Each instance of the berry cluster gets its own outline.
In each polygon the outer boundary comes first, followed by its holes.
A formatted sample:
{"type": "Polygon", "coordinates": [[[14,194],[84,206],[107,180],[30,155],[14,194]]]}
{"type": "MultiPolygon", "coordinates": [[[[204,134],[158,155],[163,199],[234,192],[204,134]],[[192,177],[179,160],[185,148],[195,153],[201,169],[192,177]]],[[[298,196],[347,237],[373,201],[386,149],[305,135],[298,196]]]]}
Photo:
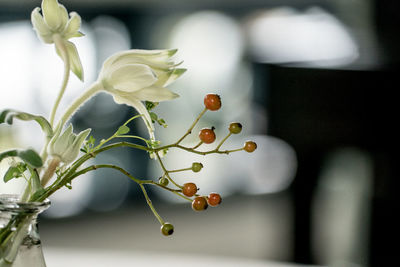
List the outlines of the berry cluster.
{"type": "MultiPolygon", "coordinates": [[[[203,152],[196,149],[203,144],[211,144],[215,142],[217,137],[216,136],[214,127],[201,129],[198,135],[199,139],[199,143],[193,147],[186,147],[181,144],[185,137],[190,134],[197,123],[207,110],[212,111],[216,111],[220,109],[222,104],[220,96],[216,94],[207,94],[204,99],[205,108],[196,119],[194,123],[182,138],[172,145],[167,148],[175,147],[194,153],[205,155],[214,153],[227,154],[243,150],[250,153],[256,150],[257,146],[255,142],[251,141],[246,141],[243,147],[231,150],[220,150],[221,147],[226,140],[233,134],[239,134],[242,130],[242,124],[238,122],[234,122],[229,125],[227,136],[220,141],[216,148],[203,152]]],[[[190,170],[197,173],[203,168],[203,164],[199,162],[194,162],[191,167],[177,170],[167,171],[163,165],[160,157],[157,157],[164,171],[164,175],[158,180],[158,185],[170,191],[191,202],[191,206],[194,211],[201,211],[206,210],[208,206],[215,207],[219,205],[222,201],[220,194],[213,192],[208,195],[199,195],[197,185],[192,182],[188,182],[181,185],[177,184],[172,178],[170,174],[174,172],[190,170]],[[175,185],[177,189],[166,187],[171,183],[175,185]]],[[[172,234],[174,230],[173,224],[163,222],[161,228],[162,234],[168,236],[172,234]]]]}

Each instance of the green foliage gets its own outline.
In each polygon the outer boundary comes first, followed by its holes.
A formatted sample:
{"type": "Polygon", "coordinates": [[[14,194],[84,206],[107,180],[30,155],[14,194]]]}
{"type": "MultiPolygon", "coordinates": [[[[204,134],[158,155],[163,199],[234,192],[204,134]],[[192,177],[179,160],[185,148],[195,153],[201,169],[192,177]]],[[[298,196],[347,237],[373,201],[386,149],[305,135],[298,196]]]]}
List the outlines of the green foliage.
{"type": "Polygon", "coordinates": [[[165,121],[164,119],[160,118],[158,118],[157,114],[156,114],[153,112],[149,112],[150,116],[152,120],[152,124],[153,123],[157,122],[159,125],[165,127],[163,128],[167,128],[168,126],[165,121]]]}
{"type": "Polygon", "coordinates": [[[157,114],[153,112],[151,112],[159,103],[157,102],[145,101],[146,109],[148,110],[153,123],[157,122],[157,123],[165,128],[167,127],[167,125],[164,119],[160,118],[158,118],[157,114]]]}
{"type": "Polygon", "coordinates": [[[123,125],[119,127],[116,133],[116,135],[123,135],[129,133],[130,129],[128,126],[124,125],[123,125]]]}
{"type": "Polygon", "coordinates": [[[11,125],[13,122],[13,118],[18,119],[24,121],[30,121],[34,120],[35,121],[39,124],[41,128],[48,138],[52,138],[53,132],[52,128],[50,124],[43,116],[39,116],[31,114],[10,109],[7,109],[0,112],[0,124],[3,123],[7,123],[11,125]]]}
{"type": "Polygon", "coordinates": [[[5,183],[6,183],[12,179],[22,177],[27,168],[25,163],[23,163],[21,162],[14,166],[10,166],[6,173],[5,174],[3,179],[5,183]]]}
{"type": "Polygon", "coordinates": [[[45,191],[41,184],[41,183],[37,170],[32,168],[28,166],[29,171],[31,175],[29,180],[31,191],[31,196],[34,198],[40,197],[45,191]]]}
{"type": "Polygon", "coordinates": [[[39,168],[43,166],[43,163],[41,157],[33,149],[21,150],[17,149],[14,149],[6,151],[0,153],[0,162],[4,159],[10,157],[18,157],[21,159],[30,166],[34,168],[39,168]]]}
{"type": "Polygon", "coordinates": [[[31,149],[26,149],[28,150],[22,150],[18,152],[18,157],[19,157],[29,165],[33,167],[34,168],[39,168],[43,166],[43,163],[41,158],[35,151],[31,149]]]}
{"type": "Polygon", "coordinates": [[[85,141],[83,148],[81,148],[81,151],[85,153],[89,153],[92,152],[95,147],[95,143],[96,139],[92,136],[88,136],[90,137],[85,141]]]}
{"type": "Polygon", "coordinates": [[[147,110],[150,111],[156,107],[156,105],[157,107],[159,103],[157,102],[145,101],[145,105],[147,110]]]}

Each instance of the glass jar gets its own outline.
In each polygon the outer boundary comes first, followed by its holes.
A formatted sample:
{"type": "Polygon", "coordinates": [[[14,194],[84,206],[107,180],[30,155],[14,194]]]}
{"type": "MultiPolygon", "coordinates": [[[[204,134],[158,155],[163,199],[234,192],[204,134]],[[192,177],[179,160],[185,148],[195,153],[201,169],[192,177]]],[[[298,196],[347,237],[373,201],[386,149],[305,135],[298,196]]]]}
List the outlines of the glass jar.
{"type": "Polygon", "coordinates": [[[37,227],[37,216],[50,206],[50,201],[46,200],[42,202],[19,202],[18,196],[14,195],[0,195],[0,267],[12,266],[13,267],[44,267],[46,266],[42,250],[41,242],[37,227]]]}

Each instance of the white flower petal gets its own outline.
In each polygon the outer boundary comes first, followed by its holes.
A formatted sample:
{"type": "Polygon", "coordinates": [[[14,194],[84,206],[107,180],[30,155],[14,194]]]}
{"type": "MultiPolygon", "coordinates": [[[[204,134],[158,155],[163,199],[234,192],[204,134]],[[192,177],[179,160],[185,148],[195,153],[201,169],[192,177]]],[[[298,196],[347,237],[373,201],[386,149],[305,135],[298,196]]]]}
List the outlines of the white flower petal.
{"type": "Polygon", "coordinates": [[[80,149],[83,143],[89,134],[91,130],[90,128],[80,132],[77,136],[73,134],[71,136],[75,137],[70,139],[74,141],[73,142],[66,150],[63,155],[62,160],[62,161],[66,163],[70,163],[74,161],[77,157],[80,151],[80,149]]]}
{"type": "Polygon", "coordinates": [[[54,31],[59,30],[62,26],[62,22],[66,19],[62,17],[65,15],[63,13],[61,8],[60,10],[57,0],[43,0],[42,3],[42,11],[46,24],[54,31]]]}
{"type": "Polygon", "coordinates": [[[31,18],[32,24],[38,36],[43,42],[48,43],[53,43],[52,36],[51,38],[52,33],[51,31],[45,22],[41,14],[39,13],[40,9],[41,8],[37,7],[32,11],[31,16],[31,18]]]}
{"type": "Polygon", "coordinates": [[[133,49],[131,50],[123,51],[115,54],[109,57],[105,62],[102,69],[106,69],[113,65],[138,64],[143,64],[148,65],[153,68],[162,70],[167,71],[174,67],[182,63],[174,64],[172,61],[168,60],[170,56],[176,53],[176,50],[141,50],[133,49]]]}
{"type": "Polygon", "coordinates": [[[65,43],[70,61],[70,67],[72,72],[82,81],[84,80],[83,68],[81,63],[80,59],[76,46],[71,42],[67,41],[65,43]]]}
{"type": "Polygon", "coordinates": [[[65,28],[69,19],[68,13],[66,8],[62,5],[60,4],[58,5],[60,17],[60,23],[59,30],[63,31],[65,28]]]}
{"type": "Polygon", "coordinates": [[[166,62],[167,61],[179,50],[175,49],[154,50],[153,50],[132,49],[129,55],[140,57],[142,57],[152,61],[166,62]]]}
{"type": "MultiPolygon", "coordinates": [[[[83,69],[76,46],[71,42],[67,41],[64,41],[64,44],[67,50],[67,52],[70,62],[70,68],[73,73],[74,73],[82,82],[84,78],[83,75],[83,69]]],[[[61,57],[62,60],[64,60],[59,48],[56,44],[56,50],[57,54],[61,57]]]]}
{"type": "Polygon", "coordinates": [[[146,100],[148,101],[157,102],[169,100],[179,97],[180,96],[172,92],[166,88],[158,86],[152,86],[150,87],[144,88],[133,93],[135,97],[136,98],[142,100],[142,101],[146,100]]]}
{"type": "Polygon", "coordinates": [[[157,81],[157,77],[155,75],[152,71],[151,68],[145,65],[137,64],[131,64],[125,65],[113,70],[106,79],[107,79],[105,88],[107,89],[107,85],[111,85],[115,89],[120,90],[126,92],[133,92],[149,86],[153,84],[157,81]]]}
{"type": "Polygon", "coordinates": [[[186,69],[180,68],[182,69],[174,69],[173,72],[169,78],[165,83],[164,86],[168,86],[169,85],[177,79],[186,72],[186,69]]]}
{"type": "Polygon", "coordinates": [[[81,36],[82,36],[80,32],[79,34],[79,30],[81,25],[81,18],[78,13],[74,12],[71,12],[70,15],[71,18],[68,20],[64,33],[64,37],[67,39],[69,39],[73,37],[78,37],[77,34],[81,36]]]}
{"type": "Polygon", "coordinates": [[[158,80],[156,84],[154,85],[166,87],[177,79],[183,74],[186,72],[186,69],[174,69],[167,72],[165,72],[158,76],[158,80]]]}

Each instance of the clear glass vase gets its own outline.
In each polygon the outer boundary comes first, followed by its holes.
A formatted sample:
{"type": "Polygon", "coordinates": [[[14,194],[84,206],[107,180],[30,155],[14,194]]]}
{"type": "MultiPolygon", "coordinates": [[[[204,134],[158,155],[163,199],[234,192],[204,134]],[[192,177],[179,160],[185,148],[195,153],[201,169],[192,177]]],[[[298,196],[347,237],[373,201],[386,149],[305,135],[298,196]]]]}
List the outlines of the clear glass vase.
{"type": "Polygon", "coordinates": [[[46,200],[43,202],[19,202],[18,196],[12,195],[0,195],[0,267],[12,266],[13,267],[46,267],[42,249],[41,242],[37,227],[37,216],[43,211],[47,209],[50,205],[50,201],[46,200]]]}

